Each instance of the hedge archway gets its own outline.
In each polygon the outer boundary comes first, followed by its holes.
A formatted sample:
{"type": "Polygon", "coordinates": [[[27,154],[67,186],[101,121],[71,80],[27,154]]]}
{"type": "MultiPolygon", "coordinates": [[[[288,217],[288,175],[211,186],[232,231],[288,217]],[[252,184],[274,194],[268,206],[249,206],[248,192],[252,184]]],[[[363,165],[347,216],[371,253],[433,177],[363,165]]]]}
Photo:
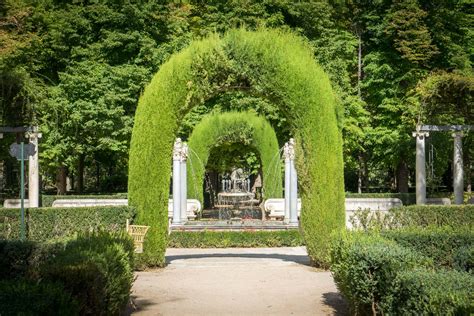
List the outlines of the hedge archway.
{"type": "Polygon", "coordinates": [[[188,196],[198,198],[203,203],[203,188],[205,169],[207,164],[211,149],[219,146],[225,143],[236,143],[240,142],[253,147],[257,150],[260,156],[263,178],[263,189],[265,197],[273,197],[277,198],[282,196],[282,168],[280,159],[278,141],[275,132],[268,121],[265,118],[250,112],[227,112],[212,114],[205,116],[200,123],[196,125],[188,140],[188,145],[190,149],[187,172],[188,186],[188,196]]]}
{"type": "Polygon", "coordinates": [[[137,223],[151,226],[145,242],[145,253],[140,257],[147,265],[163,265],[168,233],[167,204],[169,194],[172,148],[177,129],[184,115],[193,107],[224,91],[240,90],[266,98],[281,109],[285,116],[296,143],[297,159],[296,163],[299,179],[299,187],[302,203],[301,224],[309,255],[316,264],[327,265],[329,236],[333,230],[344,227],[345,219],[344,200],[342,145],[341,131],[337,117],[337,103],[327,75],[315,61],[310,47],[299,37],[289,32],[274,30],[248,31],[242,29],[230,31],[222,37],[215,35],[203,40],[193,42],[189,47],[174,55],[161,67],[141,96],[136,112],[131,142],[129,165],[129,203],[137,208],[137,223]]]}

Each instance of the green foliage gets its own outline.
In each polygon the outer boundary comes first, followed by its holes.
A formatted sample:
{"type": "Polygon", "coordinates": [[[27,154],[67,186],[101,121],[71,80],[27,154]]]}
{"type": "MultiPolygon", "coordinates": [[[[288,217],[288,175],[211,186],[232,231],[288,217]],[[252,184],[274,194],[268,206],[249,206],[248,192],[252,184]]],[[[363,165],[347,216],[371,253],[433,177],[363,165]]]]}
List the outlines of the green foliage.
{"type": "Polygon", "coordinates": [[[465,246],[470,247],[474,246],[474,235],[471,229],[457,227],[451,228],[435,228],[423,229],[415,228],[400,230],[389,230],[382,232],[382,236],[388,239],[394,240],[398,244],[404,247],[409,248],[418,253],[433,259],[436,265],[449,268],[453,268],[455,264],[455,256],[457,251],[465,246]]]}
{"type": "Polygon", "coordinates": [[[203,202],[203,190],[204,176],[210,153],[212,149],[224,145],[239,142],[252,147],[256,149],[260,156],[263,178],[263,192],[265,197],[281,197],[282,191],[282,169],[278,143],[274,130],[271,126],[265,119],[250,112],[226,112],[228,113],[214,114],[205,117],[194,129],[188,140],[188,145],[190,149],[187,172],[188,178],[188,196],[199,199],[203,202]]]}
{"type": "Polygon", "coordinates": [[[472,273],[474,273],[474,244],[473,246],[471,242],[471,245],[467,245],[462,247],[460,247],[454,251],[453,258],[454,264],[454,268],[460,271],[464,271],[472,273]]]}
{"type": "Polygon", "coordinates": [[[144,245],[149,265],[163,265],[167,234],[167,206],[172,145],[179,125],[185,114],[211,96],[230,89],[240,90],[259,95],[270,100],[284,112],[297,146],[297,163],[303,207],[301,218],[304,235],[309,254],[315,263],[326,266],[328,259],[328,242],[331,231],[344,225],[344,207],[342,142],[336,115],[336,101],[326,74],[314,61],[308,45],[299,37],[287,32],[268,30],[254,32],[235,30],[221,38],[214,36],[201,41],[195,41],[187,48],[174,56],[162,66],[142,95],[137,110],[131,142],[129,176],[129,190],[130,202],[138,211],[137,222],[152,226],[144,245]]]}
{"type": "MultiPolygon", "coordinates": [[[[126,219],[132,220],[135,216],[135,212],[134,208],[126,206],[110,206],[106,207],[100,206],[98,207],[55,208],[36,208],[26,210],[27,236],[29,240],[38,241],[47,241],[60,238],[70,237],[79,232],[85,232],[103,229],[110,231],[117,231],[121,230],[125,227],[126,219]]],[[[7,238],[12,239],[19,237],[20,221],[20,211],[17,209],[14,210],[1,208],[0,211],[0,233],[2,238],[7,238]]]]}
{"type": "Polygon", "coordinates": [[[421,269],[417,269],[413,271],[401,271],[397,278],[398,284],[396,298],[393,304],[393,310],[395,315],[471,315],[474,311],[474,295],[472,290],[474,287],[474,280],[473,276],[466,273],[455,271],[436,271],[421,269]]]}
{"type": "Polygon", "coordinates": [[[345,232],[335,238],[332,245],[331,254],[331,270],[338,288],[348,300],[354,313],[363,315],[370,314],[385,314],[390,312],[393,304],[394,294],[391,290],[397,286],[397,276],[400,271],[409,270],[419,266],[431,266],[431,260],[421,256],[415,252],[400,246],[392,241],[386,240],[379,236],[362,233],[349,233],[345,232]]]}
{"type": "MultiPolygon", "coordinates": [[[[45,312],[54,307],[60,310],[64,308],[66,303],[70,302],[69,306],[72,314],[115,315],[121,313],[128,302],[131,288],[134,279],[132,268],[134,257],[134,247],[132,239],[125,233],[111,233],[103,231],[81,234],[77,237],[63,242],[51,244],[32,242],[8,241],[4,240],[0,241],[0,284],[6,287],[10,286],[15,293],[30,292],[31,300],[22,300],[29,303],[21,307],[15,305],[12,301],[12,308],[17,308],[29,315],[44,310],[45,312]],[[60,289],[63,294],[54,299],[50,296],[56,293],[60,289]],[[59,306],[50,306],[56,302],[59,306]]],[[[7,297],[12,294],[1,291],[0,296],[0,311],[7,313],[11,311],[7,297]]]]}
{"type": "Polygon", "coordinates": [[[181,232],[177,231],[170,233],[168,247],[175,248],[217,248],[240,247],[292,247],[304,245],[303,237],[298,230],[290,230],[286,231],[255,231],[233,232],[216,232],[212,231],[196,232],[181,232]]]}
{"type": "Polygon", "coordinates": [[[21,279],[19,280],[0,280],[0,314],[5,315],[79,315],[78,303],[72,298],[70,293],[66,292],[62,284],[60,283],[48,281],[30,281],[21,279]]]}
{"type": "Polygon", "coordinates": [[[53,203],[55,200],[64,199],[127,199],[127,193],[118,193],[116,194],[106,194],[84,195],[49,195],[43,194],[41,197],[42,207],[51,207],[53,203]]]}
{"type": "Polygon", "coordinates": [[[368,210],[359,210],[355,212],[351,219],[354,227],[366,230],[377,229],[385,229],[405,227],[415,227],[419,228],[428,227],[450,227],[455,229],[460,227],[464,227],[468,229],[472,229],[474,222],[474,206],[470,205],[451,205],[447,206],[439,205],[413,205],[411,206],[405,206],[391,209],[387,212],[372,212],[368,210]]]}
{"type": "Polygon", "coordinates": [[[115,235],[105,232],[97,232],[90,234],[84,234],[67,243],[65,249],[50,260],[45,263],[41,273],[44,278],[61,282],[64,286],[66,291],[70,292],[79,303],[81,314],[107,315],[118,314],[123,310],[128,302],[132,284],[134,279],[132,267],[134,249],[133,242],[129,236],[124,233],[115,235]]]}

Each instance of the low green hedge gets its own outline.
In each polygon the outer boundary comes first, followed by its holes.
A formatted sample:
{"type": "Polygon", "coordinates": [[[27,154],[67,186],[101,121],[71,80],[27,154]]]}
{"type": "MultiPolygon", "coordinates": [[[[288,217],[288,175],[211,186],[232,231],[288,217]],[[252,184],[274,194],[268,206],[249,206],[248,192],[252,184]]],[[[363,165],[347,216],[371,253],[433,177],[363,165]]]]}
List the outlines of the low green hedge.
{"type": "MultiPolygon", "coordinates": [[[[443,254],[449,253],[449,244],[457,248],[452,252],[471,251],[457,246],[466,242],[464,232],[456,236],[452,228],[448,231],[436,229],[431,231],[426,230],[418,235],[413,231],[383,232],[384,237],[377,233],[357,232],[345,232],[335,237],[332,245],[331,256],[331,269],[334,275],[334,279],[339,289],[349,302],[353,313],[362,315],[369,314],[418,315],[469,315],[474,312],[474,296],[472,290],[474,286],[474,276],[463,271],[447,270],[446,266],[456,266],[456,260],[442,258],[443,254]],[[448,240],[440,245],[441,250],[435,250],[435,242],[442,242],[443,237],[448,240]]],[[[463,252],[458,264],[465,263],[470,255],[463,252]]],[[[460,270],[466,270],[464,265],[460,270]]]]}
{"type": "Polygon", "coordinates": [[[6,280],[0,281],[0,314],[5,316],[9,315],[13,316],[22,315],[80,315],[79,303],[73,298],[71,294],[66,291],[61,283],[44,281],[39,282],[23,279],[17,280],[6,280]]]}
{"type": "Polygon", "coordinates": [[[456,229],[448,227],[424,229],[412,228],[400,230],[388,230],[382,232],[382,236],[388,239],[393,240],[400,245],[411,249],[427,257],[432,258],[437,266],[452,268],[455,266],[455,255],[460,248],[474,246],[474,233],[469,229],[456,229]]]}
{"type": "Polygon", "coordinates": [[[169,236],[168,247],[175,248],[214,248],[237,247],[286,247],[301,246],[305,244],[299,230],[286,230],[284,231],[254,231],[234,232],[230,231],[224,232],[209,231],[199,232],[183,232],[175,231],[169,236]]]}
{"type": "Polygon", "coordinates": [[[454,268],[461,271],[465,271],[470,273],[474,273],[474,245],[470,244],[472,245],[466,246],[464,246],[459,248],[455,251],[453,256],[454,268]]]}
{"type": "MultiPolygon", "coordinates": [[[[111,231],[115,231],[125,228],[126,219],[133,219],[135,215],[135,211],[132,207],[124,206],[100,206],[96,207],[56,208],[34,208],[26,210],[27,236],[29,240],[40,241],[44,241],[71,236],[78,232],[85,232],[99,229],[99,228],[111,231]]],[[[7,239],[14,239],[19,237],[20,225],[20,209],[0,209],[0,238],[7,239]]]]}
{"type": "Polygon", "coordinates": [[[396,296],[393,309],[397,315],[471,315],[474,313],[474,277],[466,273],[455,271],[435,271],[423,269],[417,269],[412,271],[401,271],[397,278],[396,296]]]}
{"type": "Polygon", "coordinates": [[[64,294],[59,303],[71,301],[72,307],[77,306],[77,313],[70,314],[93,315],[117,315],[121,313],[128,302],[133,278],[132,264],[134,259],[134,246],[130,236],[124,233],[111,233],[103,231],[91,233],[84,233],[73,239],[52,244],[39,243],[28,241],[0,241],[0,280],[5,288],[20,292],[38,293],[30,303],[36,306],[11,305],[8,299],[9,295],[0,293],[0,314],[8,313],[15,314],[48,314],[50,306],[48,300],[61,289],[64,294]]]}
{"type": "Polygon", "coordinates": [[[118,193],[114,194],[98,194],[92,195],[94,194],[84,195],[49,195],[45,194],[41,195],[41,206],[44,207],[51,207],[54,201],[60,199],[127,199],[128,194],[126,193],[118,193]]]}
{"type": "Polygon", "coordinates": [[[443,227],[447,226],[455,228],[462,227],[467,227],[471,230],[474,225],[474,205],[453,205],[449,206],[429,205],[418,206],[417,205],[394,208],[386,212],[372,212],[368,210],[356,210],[350,220],[354,228],[359,229],[368,230],[375,229],[380,230],[407,227],[427,227],[432,226],[443,227]]]}
{"type": "Polygon", "coordinates": [[[391,312],[395,296],[391,289],[396,287],[396,277],[399,272],[421,266],[432,266],[431,260],[416,253],[378,235],[361,233],[344,233],[334,239],[331,249],[331,269],[336,283],[339,289],[349,302],[353,313],[364,315],[369,314],[386,314],[391,312]]]}

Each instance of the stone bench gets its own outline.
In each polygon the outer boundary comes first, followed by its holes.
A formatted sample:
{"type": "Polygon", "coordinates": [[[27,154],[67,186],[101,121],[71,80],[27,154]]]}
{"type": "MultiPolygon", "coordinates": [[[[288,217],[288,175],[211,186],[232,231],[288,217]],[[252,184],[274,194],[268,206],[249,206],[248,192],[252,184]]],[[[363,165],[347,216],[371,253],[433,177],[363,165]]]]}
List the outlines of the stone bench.
{"type": "MultiPolygon", "coordinates": [[[[266,213],[269,213],[268,217],[272,220],[283,219],[285,214],[285,200],[282,198],[271,198],[264,201],[264,209],[266,213]]],[[[301,209],[301,199],[298,199],[297,202],[298,217],[299,217],[301,209]]]]}
{"type": "MultiPolygon", "coordinates": [[[[3,205],[4,208],[21,208],[21,200],[19,199],[5,199],[3,205]]],[[[24,207],[27,208],[29,207],[29,201],[28,199],[24,199],[24,207]]]]}
{"type": "Polygon", "coordinates": [[[448,198],[427,198],[427,205],[451,205],[451,200],[448,198]]]}
{"type": "MultiPolygon", "coordinates": [[[[106,206],[124,206],[128,205],[128,199],[58,199],[53,202],[52,207],[61,208],[83,207],[106,206]]],[[[195,219],[197,215],[201,210],[201,204],[199,200],[193,199],[187,199],[187,215],[189,220],[195,219]]],[[[169,198],[168,205],[168,217],[171,218],[173,217],[173,200],[169,198]]]]}

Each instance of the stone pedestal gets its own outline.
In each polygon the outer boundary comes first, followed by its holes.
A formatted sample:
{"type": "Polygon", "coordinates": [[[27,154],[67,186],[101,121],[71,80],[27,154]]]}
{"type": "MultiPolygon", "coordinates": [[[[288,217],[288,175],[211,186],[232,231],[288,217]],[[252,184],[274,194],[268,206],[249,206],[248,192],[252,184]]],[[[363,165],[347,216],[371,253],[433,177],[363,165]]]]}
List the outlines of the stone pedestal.
{"type": "Polygon", "coordinates": [[[454,140],[453,163],[453,182],[454,200],[454,204],[463,204],[464,182],[463,156],[462,147],[462,136],[463,136],[462,132],[457,132],[452,134],[454,140]]]}
{"type": "Polygon", "coordinates": [[[174,144],[173,153],[173,172],[172,177],[173,183],[172,187],[173,205],[173,217],[172,224],[181,224],[181,187],[180,183],[181,177],[181,159],[182,143],[180,138],[177,138],[174,144]]]}
{"type": "Polygon", "coordinates": [[[31,156],[29,158],[28,162],[29,166],[28,171],[29,169],[28,178],[28,193],[29,207],[34,208],[39,207],[40,187],[39,164],[39,145],[38,147],[39,138],[41,138],[41,133],[34,132],[29,134],[29,139],[31,144],[35,145],[35,153],[31,156]]]}
{"type": "Polygon", "coordinates": [[[421,205],[426,204],[426,177],[425,154],[425,138],[429,136],[429,133],[417,131],[412,134],[416,139],[416,201],[417,205],[421,205]]]}

